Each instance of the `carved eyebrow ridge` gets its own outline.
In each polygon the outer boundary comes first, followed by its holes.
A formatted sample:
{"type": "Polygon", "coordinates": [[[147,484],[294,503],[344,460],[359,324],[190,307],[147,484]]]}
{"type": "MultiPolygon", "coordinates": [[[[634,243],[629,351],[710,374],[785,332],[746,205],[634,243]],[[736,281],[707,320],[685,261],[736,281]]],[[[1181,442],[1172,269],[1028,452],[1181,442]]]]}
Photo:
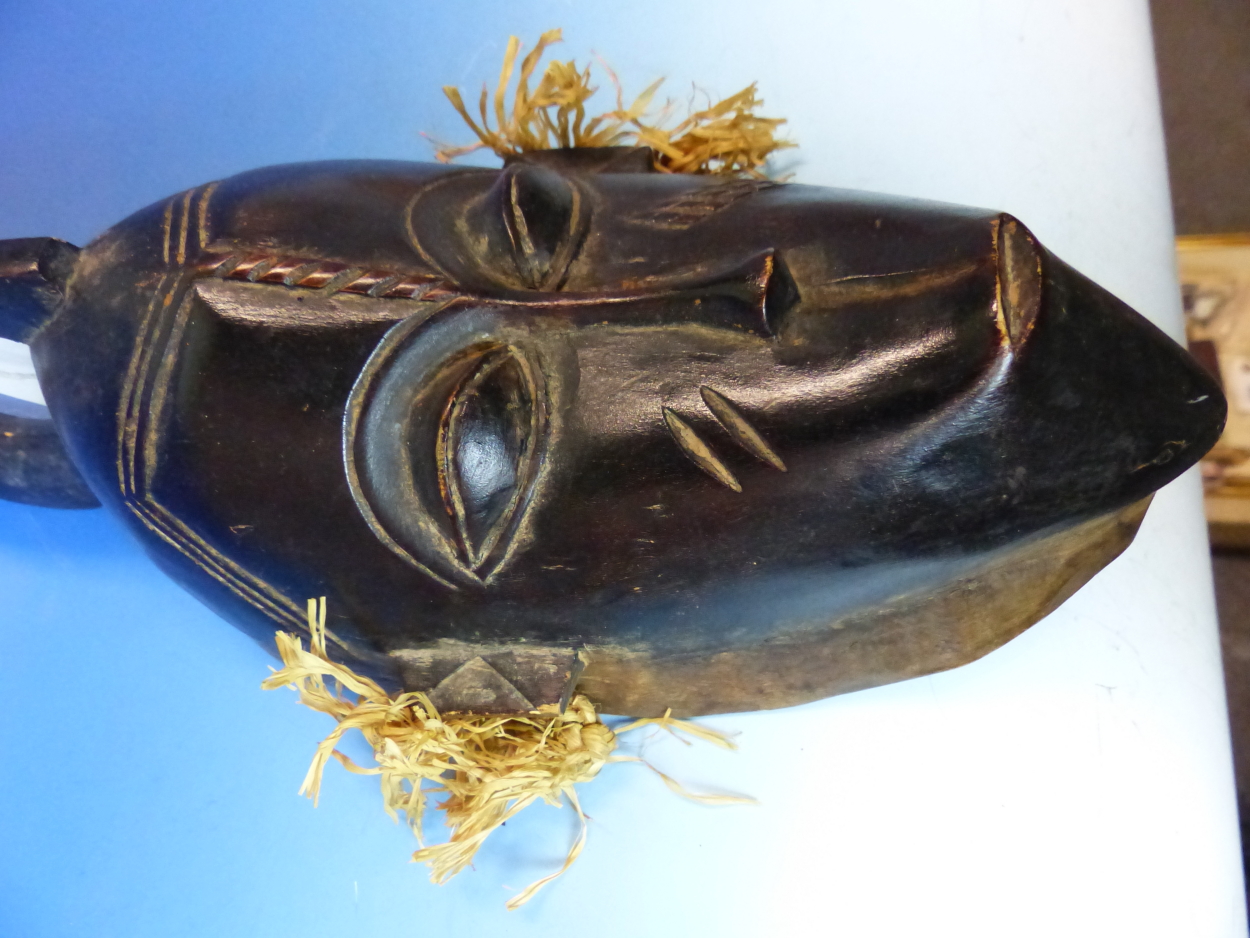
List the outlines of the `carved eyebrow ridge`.
{"type": "Polygon", "coordinates": [[[700,387],[700,395],[710,411],[735,442],[762,461],[783,472],[787,471],[785,464],[776,452],[769,446],[755,429],[737,409],[722,394],[705,385],[700,387]]]}
{"type": "Polygon", "coordinates": [[[663,413],[666,424],[675,441],[684,454],[702,470],[716,480],[737,493],[742,493],[742,487],[734,475],[720,460],[711,449],[684,420],[668,407],[663,407],[663,413]]]}

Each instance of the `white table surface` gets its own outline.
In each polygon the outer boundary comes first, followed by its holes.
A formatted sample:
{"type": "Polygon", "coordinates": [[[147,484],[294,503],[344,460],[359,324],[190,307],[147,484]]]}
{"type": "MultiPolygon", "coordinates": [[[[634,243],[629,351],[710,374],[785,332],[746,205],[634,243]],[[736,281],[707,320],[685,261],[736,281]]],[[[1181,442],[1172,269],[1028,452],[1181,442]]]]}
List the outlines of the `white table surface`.
{"type": "MultiPolygon", "coordinates": [[[[574,829],[572,814],[542,807],[510,824],[481,855],[476,870],[439,889],[407,861],[411,839],[382,816],[374,782],[330,769],[319,809],[294,794],[326,720],[258,687],[268,655],[162,578],[110,516],[0,504],[0,660],[6,715],[0,723],[0,934],[29,938],[359,935],[872,936],[1220,938],[1245,934],[1244,902],[1219,653],[1197,480],[1192,473],[1160,493],[1134,545],[1059,611],[998,652],[957,671],[778,712],[727,716],[706,722],[742,733],[740,754],[652,742],[647,755],[687,783],[754,793],[761,807],[709,809],[678,800],[642,768],[619,765],[584,791],[592,839],[575,869],[517,914],[502,910],[508,894],[556,865],[574,829]]],[[[428,158],[418,129],[448,140],[466,137],[437,88],[492,79],[508,33],[566,27],[564,55],[600,52],[635,90],[662,73],[680,97],[693,80],[722,95],[758,78],[769,111],[790,117],[797,179],[1000,208],[1021,217],[1048,247],[1178,336],[1180,331],[1165,170],[1146,4],[1137,0],[810,0],[596,3],[585,0],[183,0],[4,4],[0,51],[0,238],[51,234],[82,243],[111,223],[170,192],[262,164],[334,157],[428,158]]]]}

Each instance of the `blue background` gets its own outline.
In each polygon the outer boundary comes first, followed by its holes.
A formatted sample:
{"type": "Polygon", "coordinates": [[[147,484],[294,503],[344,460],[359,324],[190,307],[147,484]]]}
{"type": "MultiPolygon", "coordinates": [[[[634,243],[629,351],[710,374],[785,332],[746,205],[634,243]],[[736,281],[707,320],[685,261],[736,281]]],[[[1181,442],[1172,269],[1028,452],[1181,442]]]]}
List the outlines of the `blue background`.
{"type": "MultiPolygon", "coordinates": [[[[330,768],[319,809],[295,795],[315,744],[330,729],[328,719],[297,706],[291,693],[258,690],[272,658],[162,577],[118,523],[103,511],[61,512],[0,502],[0,668],[5,712],[0,731],[0,935],[28,938],[340,934],[479,934],[502,925],[512,934],[558,932],[553,916],[580,930],[575,918],[625,904],[631,929],[652,933],[672,917],[639,898],[613,894],[614,864],[646,862],[654,882],[681,880],[699,851],[731,857],[734,825],[689,831],[692,853],[661,855],[652,848],[657,829],[675,833],[713,811],[676,800],[641,768],[621,766],[588,788],[583,804],[597,818],[588,850],[567,877],[518,914],[506,915],[501,905],[512,892],[557,867],[576,829],[571,812],[535,807],[495,837],[471,873],[438,890],[408,860],[413,838],[382,815],[375,782],[330,768]]],[[[567,3],[284,0],[5,2],[0,4],[0,237],[52,235],[81,244],[130,213],[178,190],[268,163],[349,157],[430,159],[425,133],[462,143],[471,137],[442,97],[441,85],[460,84],[470,98],[484,80],[493,84],[509,33],[518,32],[529,46],[543,29],[559,25],[574,39],[557,53],[585,60],[592,46],[617,68],[634,92],[658,74],[669,74],[679,95],[691,73],[727,93],[754,77],[750,61],[723,70],[714,46],[700,51],[688,74],[654,41],[666,28],[662,5],[605,7],[567,3]]],[[[682,775],[678,751],[665,766],[682,775]]]]}
{"type": "MultiPolygon", "coordinates": [[[[289,693],[258,690],[271,656],[166,581],[109,515],[0,507],[0,938],[365,935],[652,936],[793,934],[1002,936],[1227,935],[1245,934],[1231,772],[1196,477],[1160,493],[1135,544],[1060,610],[999,650],[958,670],[777,712],[719,717],[706,722],[742,733],[740,754],[652,741],[647,755],[692,787],[755,794],[760,808],[705,808],[678,800],[642,768],[618,765],[584,790],[592,839],[573,870],[515,915],[502,910],[508,895],[558,866],[576,829],[572,812],[536,807],[495,836],[473,870],[440,889],[407,861],[413,838],[382,815],[375,782],[330,768],[320,808],[295,795],[327,719],[298,707],[289,693]]],[[[129,213],[179,190],[267,163],[340,157],[429,158],[421,131],[452,142],[469,138],[439,88],[493,83],[508,34],[566,28],[562,57],[600,53],[635,91],[660,74],[680,100],[692,82],[723,96],[758,78],[769,113],[784,115],[802,148],[786,159],[800,180],[994,207],[1022,217],[1046,246],[1170,331],[1181,329],[1145,0],[632,0],[341,0],[0,0],[0,238],[52,234],[81,244],[129,213]]]]}

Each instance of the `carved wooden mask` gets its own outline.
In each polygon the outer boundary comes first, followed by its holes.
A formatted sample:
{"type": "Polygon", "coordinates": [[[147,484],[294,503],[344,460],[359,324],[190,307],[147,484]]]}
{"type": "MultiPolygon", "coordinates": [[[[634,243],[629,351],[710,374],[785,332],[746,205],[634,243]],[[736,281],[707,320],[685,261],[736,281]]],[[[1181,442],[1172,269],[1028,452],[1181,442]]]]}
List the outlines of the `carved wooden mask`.
{"type": "Polygon", "coordinates": [[[334,655],[394,687],[429,690],[445,708],[513,710],[558,700],[576,684],[607,712],[691,714],[781,706],[952,667],[985,654],[1051,610],[1129,543],[1149,495],[1193,463],[1218,439],[1225,407],[1218,387],[1177,345],[1118,300],[1048,253],[1019,221],[1001,213],[797,185],[653,173],[636,150],[537,153],[500,171],[366,160],[266,168],[181,194],[124,220],[74,258],[71,248],[43,238],[0,245],[0,311],[9,337],[30,341],[64,450],[44,426],[12,417],[0,480],[8,497],[66,505],[99,500],[124,516],[158,562],[184,585],[268,646],[275,629],[302,630],[305,599],[328,596],[334,655]]]}

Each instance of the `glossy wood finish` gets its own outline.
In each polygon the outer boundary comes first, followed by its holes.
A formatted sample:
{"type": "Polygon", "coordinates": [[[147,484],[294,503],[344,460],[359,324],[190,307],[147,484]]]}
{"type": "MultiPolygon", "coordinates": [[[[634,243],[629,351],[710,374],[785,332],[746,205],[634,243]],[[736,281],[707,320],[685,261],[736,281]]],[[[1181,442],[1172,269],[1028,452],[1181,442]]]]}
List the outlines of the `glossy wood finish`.
{"type": "Polygon", "coordinates": [[[781,706],[955,666],[987,652],[1037,620],[1107,563],[1131,538],[1143,499],[1192,464],[1217,439],[1225,408],[1218,389],[1181,349],[1129,308],[1048,253],[1016,218],[994,212],[811,187],[640,172],[636,152],[553,152],[515,161],[502,171],[363,161],[272,167],[189,191],[132,216],[82,251],[62,305],[31,339],[46,397],[72,460],[100,499],[127,519],[165,570],[267,646],[275,628],[301,630],[304,599],[328,595],[337,655],[392,686],[435,691],[444,706],[507,709],[557,701],[577,684],[609,712],[689,714],[781,706]]]}

